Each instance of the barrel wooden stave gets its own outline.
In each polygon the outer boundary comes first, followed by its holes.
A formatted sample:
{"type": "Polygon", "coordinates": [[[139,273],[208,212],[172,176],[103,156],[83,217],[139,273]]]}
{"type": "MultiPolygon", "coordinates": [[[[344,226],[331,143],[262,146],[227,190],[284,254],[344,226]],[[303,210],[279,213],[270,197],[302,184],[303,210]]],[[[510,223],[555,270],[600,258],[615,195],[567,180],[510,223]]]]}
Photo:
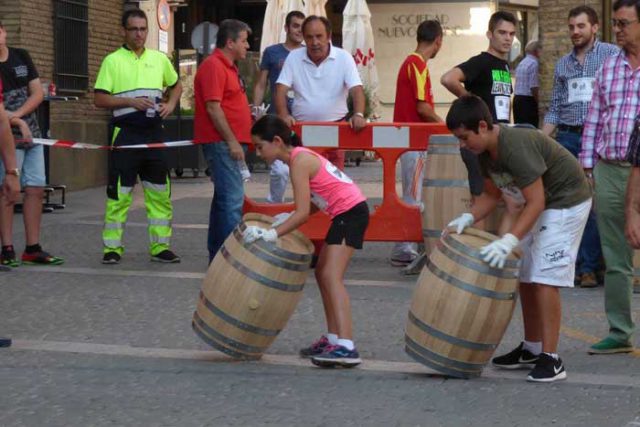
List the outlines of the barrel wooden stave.
{"type": "MultiPolygon", "coordinates": [[[[517,269],[504,269],[501,274],[512,278],[498,277],[477,272],[474,268],[489,270],[489,266],[481,261],[467,257],[468,267],[454,260],[449,256],[466,256],[460,250],[441,242],[430,258],[418,279],[418,283],[413,297],[406,329],[406,350],[409,355],[420,362],[450,376],[468,378],[480,375],[482,369],[491,357],[505,332],[514,310],[518,283],[516,278],[517,269]],[[434,271],[444,272],[449,278],[441,278],[434,271]],[[456,286],[446,280],[459,282],[456,286]],[[448,251],[449,257],[443,252],[448,251]]],[[[484,240],[473,236],[462,238],[471,241],[471,245],[478,248],[489,242],[492,237],[486,233],[479,232],[484,236],[484,240]]],[[[496,274],[502,270],[493,269],[496,274]]]]}
{"type": "Polygon", "coordinates": [[[445,228],[448,222],[452,219],[469,210],[471,205],[471,196],[468,186],[468,175],[460,154],[459,144],[456,138],[451,136],[440,136],[431,140],[427,152],[426,169],[422,192],[424,210],[422,216],[424,242],[427,255],[432,251],[438,240],[441,230],[445,228]]]}
{"type": "Polygon", "coordinates": [[[301,233],[294,232],[279,239],[277,249],[262,241],[247,246],[243,244],[240,229],[247,225],[269,226],[272,219],[260,214],[246,214],[243,223],[229,236],[209,267],[194,315],[193,328],[200,337],[210,345],[236,358],[251,359],[259,358],[275,339],[280,330],[284,328],[300,299],[309,268],[313,246],[301,233]]]}

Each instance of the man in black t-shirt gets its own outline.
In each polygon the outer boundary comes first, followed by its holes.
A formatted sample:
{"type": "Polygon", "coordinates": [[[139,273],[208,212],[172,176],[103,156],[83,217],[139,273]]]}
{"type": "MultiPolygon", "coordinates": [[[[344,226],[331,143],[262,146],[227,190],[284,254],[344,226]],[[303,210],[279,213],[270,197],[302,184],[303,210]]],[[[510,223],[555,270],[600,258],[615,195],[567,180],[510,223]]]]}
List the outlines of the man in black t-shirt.
{"type": "MultiPolygon", "coordinates": [[[[22,264],[41,264],[58,265],[63,263],[63,259],[52,256],[41,249],[39,241],[44,188],[46,184],[43,149],[42,145],[32,144],[31,139],[41,137],[36,117],[35,110],[43,102],[44,94],[38,73],[27,51],[22,49],[8,47],[6,42],[7,32],[0,22],[0,76],[3,82],[4,106],[8,114],[16,142],[16,155],[17,165],[20,176],[20,183],[25,192],[23,207],[23,215],[26,237],[26,247],[21,258],[22,264]]],[[[15,267],[19,266],[12,240],[13,207],[3,202],[0,207],[0,238],[2,242],[2,249],[0,255],[0,265],[15,267]]],[[[0,181],[5,174],[5,170],[0,164],[0,181]]]]}
{"type": "MultiPolygon", "coordinates": [[[[504,11],[494,12],[489,21],[487,35],[489,46],[487,50],[446,72],[441,79],[441,83],[452,93],[458,97],[466,95],[470,93],[479,96],[488,106],[494,121],[498,123],[509,123],[510,119],[512,86],[509,65],[506,59],[511,48],[515,37],[517,21],[513,14],[504,11]]],[[[483,179],[480,172],[477,156],[468,150],[463,148],[461,154],[468,171],[470,191],[473,197],[482,194],[483,186],[483,179]]],[[[517,208],[507,201],[507,210],[514,215],[517,208]]],[[[506,227],[507,223],[503,223],[500,228],[506,227]]]]}

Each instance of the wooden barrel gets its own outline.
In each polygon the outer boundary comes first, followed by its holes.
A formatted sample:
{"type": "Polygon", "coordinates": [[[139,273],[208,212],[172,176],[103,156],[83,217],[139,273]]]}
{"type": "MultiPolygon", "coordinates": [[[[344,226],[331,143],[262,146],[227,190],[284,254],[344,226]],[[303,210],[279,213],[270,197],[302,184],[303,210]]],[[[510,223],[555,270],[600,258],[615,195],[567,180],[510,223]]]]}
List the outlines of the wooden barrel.
{"type": "Polygon", "coordinates": [[[461,157],[458,140],[450,135],[439,135],[431,137],[428,145],[425,177],[423,182],[422,197],[424,208],[422,216],[422,229],[426,254],[430,254],[436,245],[442,231],[451,220],[465,212],[469,212],[471,205],[471,195],[469,190],[467,170],[461,157]]]}
{"type": "Polygon", "coordinates": [[[268,228],[273,221],[271,217],[250,212],[243,217],[243,221],[228,237],[210,265],[205,278],[193,318],[192,326],[196,334],[209,345],[235,358],[242,359],[257,359],[266,351],[286,324],[302,295],[303,287],[309,271],[314,247],[310,240],[297,230],[278,239],[277,243],[269,243],[260,239],[250,244],[243,243],[242,232],[249,224],[268,228]]]}
{"type": "Polygon", "coordinates": [[[440,239],[420,275],[412,300],[405,332],[405,351],[418,362],[452,377],[467,378],[479,376],[496,349],[511,319],[517,298],[519,266],[518,256],[511,254],[503,269],[492,268],[482,260],[478,249],[498,238],[484,231],[468,228],[462,235],[447,234],[440,239]]]}

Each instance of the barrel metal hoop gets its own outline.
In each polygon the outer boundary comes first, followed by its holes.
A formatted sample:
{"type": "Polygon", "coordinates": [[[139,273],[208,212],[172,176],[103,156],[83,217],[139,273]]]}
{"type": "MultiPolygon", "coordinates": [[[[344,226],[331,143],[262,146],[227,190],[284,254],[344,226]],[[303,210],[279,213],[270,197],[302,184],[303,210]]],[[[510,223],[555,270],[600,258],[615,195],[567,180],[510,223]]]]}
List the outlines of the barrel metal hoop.
{"type": "Polygon", "coordinates": [[[423,227],[422,231],[423,237],[432,238],[438,238],[441,236],[442,232],[442,230],[432,229],[424,229],[423,227]]]}
{"type": "Polygon", "coordinates": [[[469,188],[468,180],[443,179],[424,179],[423,186],[428,187],[443,187],[447,188],[452,187],[458,187],[469,188]]]}
{"type": "Polygon", "coordinates": [[[416,317],[410,310],[409,313],[409,320],[417,327],[423,331],[439,339],[447,342],[451,344],[460,346],[468,349],[482,351],[491,351],[496,350],[497,344],[483,343],[473,342],[449,335],[432,327],[416,317]]]}
{"type": "MultiPolygon", "coordinates": [[[[309,266],[312,260],[312,255],[305,254],[301,254],[288,251],[278,247],[273,243],[267,242],[262,239],[257,239],[253,244],[268,252],[270,252],[279,257],[295,262],[303,262],[309,266]]],[[[246,225],[242,223],[238,225],[238,229],[242,232],[246,229],[246,225]]]]}
{"type": "Polygon", "coordinates": [[[427,155],[438,154],[449,154],[460,155],[460,151],[459,147],[449,146],[451,147],[445,146],[431,146],[431,144],[427,150],[427,155]]]}
{"type": "Polygon", "coordinates": [[[267,350],[267,346],[261,347],[253,346],[241,343],[237,341],[230,338],[226,337],[213,329],[202,320],[197,312],[195,312],[193,320],[197,326],[213,338],[227,345],[232,348],[241,352],[250,353],[262,353],[267,350]]]}
{"type": "Polygon", "coordinates": [[[506,270],[491,267],[483,262],[482,263],[478,263],[457,254],[448,248],[440,241],[438,241],[437,246],[440,251],[452,260],[460,264],[477,272],[490,275],[495,277],[509,279],[516,279],[520,276],[518,271],[506,270]]]}
{"type": "MultiPolygon", "coordinates": [[[[444,242],[458,251],[463,253],[467,255],[482,261],[484,257],[479,251],[467,246],[460,242],[454,239],[450,233],[447,233],[444,237],[444,242]]],[[[505,267],[512,268],[520,268],[520,260],[506,260],[505,267]]]]}
{"type": "Polygon", "coordinates": [[[294,271],[306,271],[310,268],[308,264],[292,263],[286,261],[260,249],[257,245],[244,243],[241,232],[236,228],[233,232],[234,236],[240,245],[241,245],[248,251],[264,261],[274,266],[294,271]]]}
{"type": "Polygon", "coordinates": [[[232,350],[227,347],[220,344],[208,336],[203,332],[199,328],[192,320],[192,328],[196,335],[201,339],[207,344],[212,347],[228,355],[237,359],[248,360],[256,360],[260,358],[260,356],[251,356],[241,353],[232,350]]]}
{"type": "Polygon", "coordinates": [[[516,292],[500,292],[494,291],[471,284],[463,281],[445,272],[439,268],[429,259],[427,262],[427,267],[435,276],[460,289],[481,297],[485,297],[497,300],[515,300],[516,296],[516,292]]]}
{"type": "Polygon", "coordinates": [[[200,299],[208,310],[226,322],[240,329],[256,334],[266,336],[276,336],[282,331],[280,330],[266,329],[245,323],[229,315],[216,306],[209,300],[206,297],[201,291],[200,294],[200,299]]]}
{"type": "Polygon", "coordinates": [[[405,345],[405,351],[411,358],[420,363],[437,371],[442,374],[447,375],[445,376],[461,379],[467,379],[476,378],[480,376],[480,372],[474,373],[458,371],[453,369],[450,369],[446,367],[434,362],[427,358],[419,354],[418,352],[407,345],[405,345]]]}
{"type": "Polygon", "coordinates": [[[243,265],[231,256],[231,255],[224,245],[219,249],[223,256],[234,268],[247,277],[261,284],[271,288],[288,292],[297,292],[302,291],[304,284],[296,285],[287,284],[275,281],[261,275],[243,265]]]}
{"type": "Polygon", "coordinates": [[[405,343],[414,351],[418,353],[422,356],[440,364],[450,367],[460,369],[467,371],[481,371],[487,363],[463,362],[441,355],[430,350],[416,342],[405,333],[405,343]]]}

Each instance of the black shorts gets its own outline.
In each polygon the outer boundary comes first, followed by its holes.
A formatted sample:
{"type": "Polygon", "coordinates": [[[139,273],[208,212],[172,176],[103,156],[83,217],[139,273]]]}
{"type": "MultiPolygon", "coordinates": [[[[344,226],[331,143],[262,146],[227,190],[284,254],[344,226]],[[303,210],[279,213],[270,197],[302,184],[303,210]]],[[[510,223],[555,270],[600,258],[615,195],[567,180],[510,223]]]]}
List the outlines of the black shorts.
{"type": "Polygon", "coordinates": [[[365,200],[347,211],[335,217],[332,222],[325,239],[325,244],[335,244],[340,245],[344,243],[348,246],[358,249],[362,249],[363,245],[364,237],[369,221],[369,209],[365,200]]]}
{"type": "Polygon", "coordinates": [[[478,156],[466,148],[461,148],[460,151],[462,159],[467,169],[470,193],[474,196],[478,196],[483,193],[484,182],[484,178],[482,175],[478,156]]]}

